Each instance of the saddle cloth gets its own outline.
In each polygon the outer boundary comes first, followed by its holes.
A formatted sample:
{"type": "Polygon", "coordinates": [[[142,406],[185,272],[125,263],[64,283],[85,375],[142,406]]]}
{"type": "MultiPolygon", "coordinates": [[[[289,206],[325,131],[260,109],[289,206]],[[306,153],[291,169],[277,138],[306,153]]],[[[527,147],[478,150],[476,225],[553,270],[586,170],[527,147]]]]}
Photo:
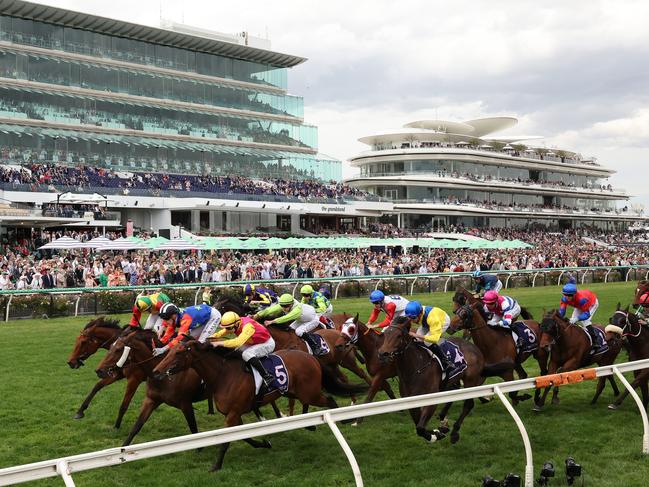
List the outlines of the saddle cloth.
{"type": "Polygon", "coordinates": [[[534,331],[522,322],[514,322],[511,327],[513,336],[516,346],[518,354],[532,352],[539,348],[539,341],[537,336],[534,331]]]}
{"type": "Polygon", "coordinates": [[[597,338],[596,343],[594,343],[591,335],[586,328],[582,328],[588,338],[590,345],[590,355],[598,355],[607,352],[609,348],[604,332],[601,328],[591,325],[591,329],[595,331],[594,332],[597,338]]]}
{"type": "Polygon", "coordinates": [[[318,344],[318,348],[315,351],[311,349],[309,343],[305,341],[309,354],[316,356],[326,355],[331,351],[325,339],[320,335],[316,333],[309,333],[310,337],[318,344]]]}
{"type": "MultiPolygon", "coordinates": [[[[284,362],[282,358],[275,354],[271,354],[260,359],[261,362],[264,367],[270,374],[274,376],[274,380],[268,388],[264,390],[264,395],[272,393],[278,390],[282,395],[289,391],[289,376],[284,362]]],[[[257,396],[259,394],[262,386],[262,380],[260,375],[254,367],[249,367],[252,371],[255,383],[255,392],[257,396]]]]}

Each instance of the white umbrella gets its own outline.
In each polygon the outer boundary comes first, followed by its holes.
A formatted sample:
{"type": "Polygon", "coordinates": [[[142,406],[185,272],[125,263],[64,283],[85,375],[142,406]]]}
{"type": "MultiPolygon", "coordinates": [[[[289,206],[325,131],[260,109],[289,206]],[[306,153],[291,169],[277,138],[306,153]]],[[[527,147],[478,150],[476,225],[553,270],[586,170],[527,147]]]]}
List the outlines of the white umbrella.
{"type": "Polygon", "coordinates": [[[180,238],[176,238],[165,242],[158,246],[156,246],[154,250],[158,251],[175,250],[184,250],[205,249],[205,243],[197,241],[192,241],[180,238]]]}
{"type": "Polygon", "coordinates": [[[144,243],[138,242],[123,238],[120,238],[115,240],[109,241],[100,247],[98,247],[98,250],[127,250],[150,249],[144,243]]]}
{"type": "Polygon", "coordinates": [[[503,147],[503,150],[512,150],[514,149],[511,145],[507,144],[507,145],[503,147]]]}
{"type": "Polygon", "coordinates": [[[70,237],[61,237],[40,247],[39,249],[65,249],[86,248],[85,244],[77,240],[70,237]]]}
{"type": "Polygon", "coordinates": [[[112,242],[111,240],[105,237],[101,236],[92,239],[85,243],[87,248],[95,248],[95,249],[103,247],[103,246],[112,242]]]}

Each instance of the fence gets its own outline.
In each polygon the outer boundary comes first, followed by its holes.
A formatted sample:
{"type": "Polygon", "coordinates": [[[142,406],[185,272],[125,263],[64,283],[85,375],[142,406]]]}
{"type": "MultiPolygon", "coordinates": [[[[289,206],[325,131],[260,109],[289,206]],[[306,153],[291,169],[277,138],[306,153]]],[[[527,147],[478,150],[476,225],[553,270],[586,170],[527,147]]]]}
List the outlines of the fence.
{"type": "Polygon", "coordinates": [[[114,448],[78,455],[7,468],[0,470],[0,486],[11,485],[51,477],[60,476],[67,487],[75,487],[71,474],[78,472],[235,441],[325,424],[331,429],[349,461],[357,487],[363,487],[362,473],[352,451],[336,423],[341,421],[421,407],[496,395],[515,421],[523,440],[525,453],[525,487],[533,487],[534,472],[532,447],[525,426],[513,407],[504,395],[510,392],[520,391],[550,384],[556,385],[573,383],[615,374],[629,391],[639,408],[643,423],[642,454],[649,454],[649,424],[646,411],[639,396],[631,387],[623,373],[649,367],[649,359],[638,361],[533,378],[423,395],[326,410],[295,416],[144,443],[125,447],[114,448]]]}
{"type": "MultiPolygon", "coordinates": [[[[169,285],[153,285],[95,288],[65,288],[45,290],[10,290],[0,291],[0,311],[6,322],[10,319],[38,317],[44,315],[48,317],[90,314],[121,313],[130,311],[136,296],[154,290],[165,290],[178,305],[187,306],[198,303],[202,288],[206,286],[220,289],[235,288],[240,289],[242,282],[212,282],[169,285]]],[[[396,275],[294,279],[283,279],[264,281],[246,281],[251,283],[268,285],[279,292],[288,292],[295,295],[299,286],[308,283],[330,288],[333,298],[368,295],[372,290],[380,288],[391,294],[409,294],[450,290],[459,285],[471,286],[471,272],[452,273],[406,274],[396,275]]],[[[568,275],[576,276],[581,283],[639,280],[649,278],[649,264],[634,266],[587,267],[494,271],[501,279],[505,288],[516,287],[534,287],[538,285],[559,284],[568,275]]]]}

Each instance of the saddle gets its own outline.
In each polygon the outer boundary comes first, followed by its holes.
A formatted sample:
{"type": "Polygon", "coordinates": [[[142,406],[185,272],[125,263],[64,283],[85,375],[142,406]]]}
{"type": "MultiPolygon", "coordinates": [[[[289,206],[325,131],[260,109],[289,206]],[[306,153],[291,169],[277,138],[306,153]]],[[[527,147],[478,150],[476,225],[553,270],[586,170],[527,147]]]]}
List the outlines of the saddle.
{"type": "Polygon", "coordinates": [[[590,346],[590,350],[589,354],[595,356],[606,352],[609,350],[609,346],[606,340],[605,333],[602,329],[594,325],[591,325],[581,329],[585,332],[585,333],[589,340],[590,346]]]}
{"type": "Polygon", "coordinates": [[[539,341],[537,336],[532,329],[523,322],[519,321],[511,324],[512,335],[517,349],[517,354],[532,352],[538,349],[539,345],[539,341]]]}
{"type": "Polygon", "coordinates": [[[305,333],[305,336],[308,335],[308,340],[303,335],[304,342],[306,343],[309,354],[316,356],[321,356],[326,355],[331,352],[329,346],[324,338],[320,335],[316,333],[305,333]],[[316,345],[315,350],[312,344],[316,345]]]}

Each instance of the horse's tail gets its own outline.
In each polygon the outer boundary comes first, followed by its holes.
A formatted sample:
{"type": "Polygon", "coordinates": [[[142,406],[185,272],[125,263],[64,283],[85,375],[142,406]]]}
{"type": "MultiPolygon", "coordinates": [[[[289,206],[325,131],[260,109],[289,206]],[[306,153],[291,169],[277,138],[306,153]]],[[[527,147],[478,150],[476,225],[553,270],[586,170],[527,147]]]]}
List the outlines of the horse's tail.
{"type": "Polygon", "coordinates": [[[520,316],[525,320],[532,320],[533,318],[532,314],[524,307],[521,307],[521,309],[520,316]]]}
{"type": "Polygon", "coordinates": [[[337,396],[348,397],[366,392],[369,387],[367,384],[350,384],[342,382],[338,377],[337,371],[331,365],[321,365],[322,373],[322,387],[329,393],[337,396]]]}

